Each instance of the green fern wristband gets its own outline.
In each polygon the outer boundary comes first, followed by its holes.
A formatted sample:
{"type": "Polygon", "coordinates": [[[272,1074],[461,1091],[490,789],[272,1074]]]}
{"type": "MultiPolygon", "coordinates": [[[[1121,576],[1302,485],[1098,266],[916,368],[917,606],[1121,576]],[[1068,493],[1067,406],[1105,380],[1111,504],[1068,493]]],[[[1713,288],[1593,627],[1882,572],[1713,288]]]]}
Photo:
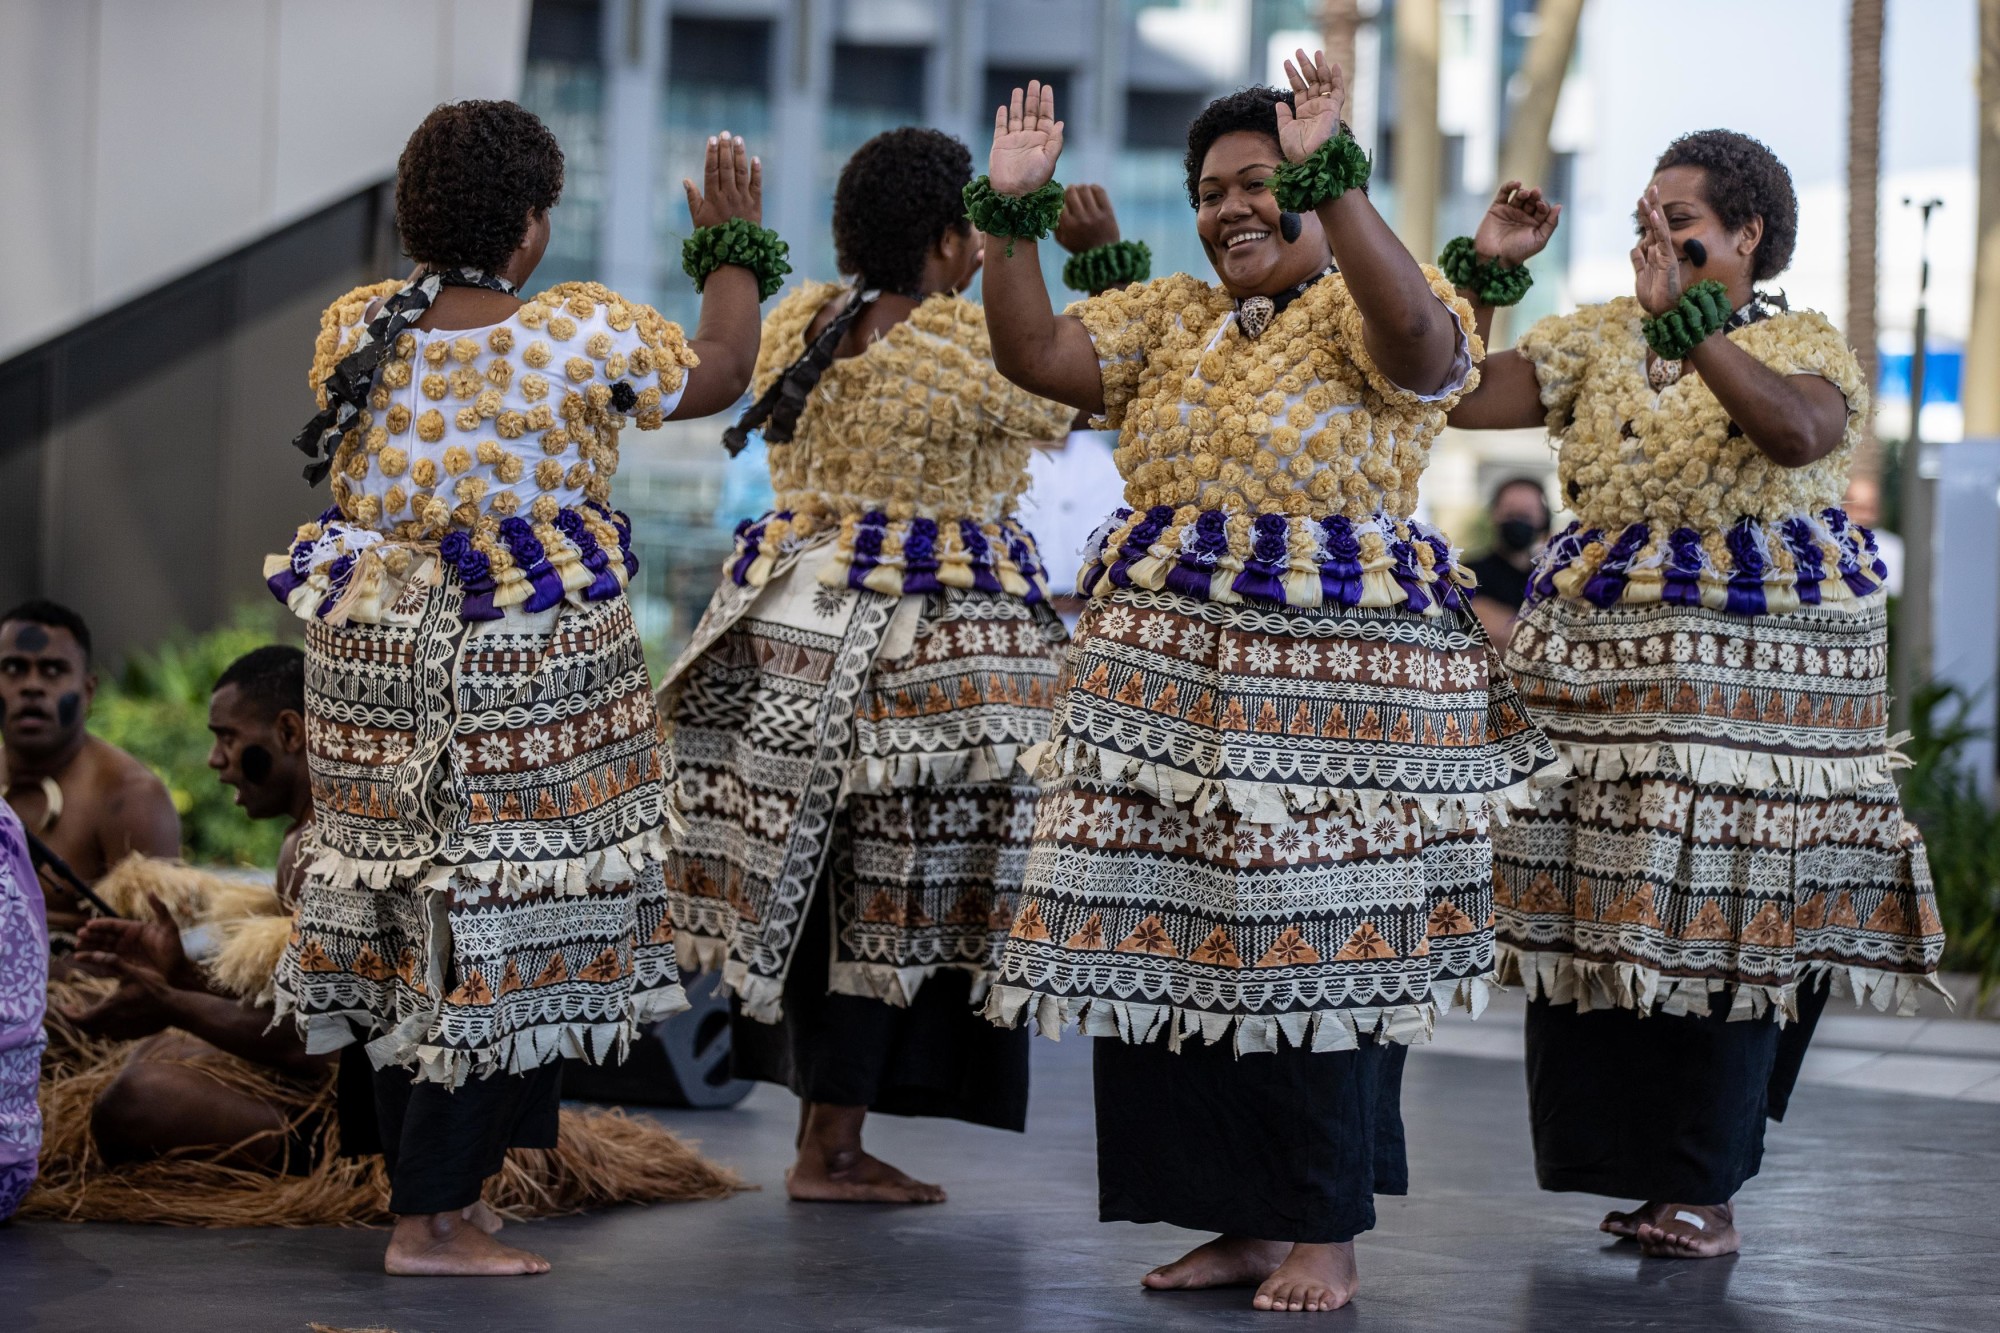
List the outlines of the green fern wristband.
{"type": "Polygon", "coordinates": [[[1348,190],[1365,185],[1370,176],[1371,165],[1366,154],[1350,135],[1337,132],[1303,161],[1281,165],[1271,180],[1271,189],[1280,209],[1292,212],[1304,212],[1337,198],[1348,190]]]}
{"type": "Polygon", "coordinates": [[[1660,359],[1671,362],[1683,359],[1700,343],[1725,326],[1733,312],[1729,305],[1726,286],[1716,280],[1705,280],[1686,290],[1676,305],[1658,316],[1642,320],[1641,331],[1645,341],[1660,359]]]}
{"type": "Polygon", "coordinates": [[[1150,275],[1150,248],[1143,242],[1121,240],[1090,249],[1072,256],[1065,264],[1062,277],[1065,285],[1071,289],[1093,295],[1123,284],[1145,282],[1150,275]]]}
{"type": "Polygon", "coordinates": [[[732,218],[721,225],[698,227],[683,244],[683,268],[700,293],[708,276],[721,266],[736,265],[750,269],[758,280],[759,300],[766,300],[781,288],[784,276],[793,271],[788,262],[789,246],[773,231],[741,218],[732,218]]]}
{"type": "Polygon", "coordinates": [[[1472,292],[1479,303],[1496,307],[1511,306],[1518,303],[1532,286],[1533,276],[1525,265],[1506,265],[1497,260],[1484,260],[1477,254],[1472,238],[1461,236],[1447,242],[1439,256],[1437,267],[1454,286],[1472,292]]]}
{"type": "Polygon", "coordinates": [[[1024,196],[1003,195],[994,189],[988,175],[981,175],[966,185],[962,194],[967,217],[982,233],[1009,238],[1006,254],[1012,256],[1012,240],[1016,238],[1039,240],[1052,231],[1062,212],[1064,191],[1060,184],[1052,181],[1024,196]]]}

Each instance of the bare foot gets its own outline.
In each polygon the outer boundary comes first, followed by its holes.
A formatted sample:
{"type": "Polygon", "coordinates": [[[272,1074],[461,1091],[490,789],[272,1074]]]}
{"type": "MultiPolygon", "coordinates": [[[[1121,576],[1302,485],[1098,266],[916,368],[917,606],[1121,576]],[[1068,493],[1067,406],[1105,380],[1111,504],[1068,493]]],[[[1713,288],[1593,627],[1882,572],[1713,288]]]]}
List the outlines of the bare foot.
{"type": "Polygon", "coordinates": [[[1648,1200],[1635,1209],[1628,1212],[1615,1211],[1608,1213],[1600,1223],[1600,1231],[1624,1239],[1637,1239],[1640,1225],[1657,1221],[1661,1204],[1648,1200]]]}
{"type": "Polygon", "coordinates": [[[1143,1286],[1155,1290],[1182,1290],[1259,1284],[1272,1275],[1284,1260],[1290,1248],[1286,1243],[1225,1235],[1197,1247],[1175,1261],[1150,1271],[1142,1279],[1143,1286]]]}
{"type": "Polygon", "coordinates": [[[501,1243],[457,1212],[426,1215],[406,1215],[398,1218],[384,1259],[384,1270],[391,1275],[514,1275],[547,1273],[552,1265],[538,1255],[501,1243]]]}
{"type": "Polygon", "coordinates": [[[482,1199],[462,1210],[460,1215],[465,1220],[489,1236],[497,1234],[504,1226],[504,1219],[482,1199]]]}
{"type": "Polygon", "coordinates": [[[795,1165],[787,1173],[787,1193],[792,1200],[803,1201],[908,1204],[941,1204],[947,1200],[943,1188],[916,1180],[899,1169],[857,1148],[824,1151],[811,1141],[803,1145],[795,1165]]]}
{"type": "Polygon", "coordinates": [[[1738,1252],[1741,1237],[1733,1223],[1733,1204],[1715,1206],[1664,1204],[1658,1209],[1657,1220],[1639,1225],[1638,1238],[1643,1254],[1649,1257],[1682,1258],[1712,1258],[1738,1252]]]}
{"type": "Polygon", "coordinates": [[[1347,1304],[1358,1290],[1358,1275],[1351,1241],[1334,1244],[1296,1244],[1275,1272],[1259,1288],[1251,1303],[1259,1310],[1316,1312],[1336,1310],[1347,1304]]]}

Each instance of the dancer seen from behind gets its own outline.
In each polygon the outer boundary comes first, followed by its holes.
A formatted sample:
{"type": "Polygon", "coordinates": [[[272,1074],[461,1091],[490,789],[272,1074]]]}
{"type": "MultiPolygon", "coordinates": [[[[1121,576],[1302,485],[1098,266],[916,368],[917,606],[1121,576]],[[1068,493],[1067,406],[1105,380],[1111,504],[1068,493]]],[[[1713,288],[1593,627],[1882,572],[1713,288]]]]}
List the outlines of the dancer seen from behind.
{"type": "MultiPolygon", "coordinates": [[[[1024,1127],[1029,1074],[1025,1034],[997,1031],[976,1012],[1015,910],[1036,790],[1016,759],[1046,736],[1065,631],[1051,609],[1035,541],[1013,518],[1033,443],[1063,434],[1073,410],[1014,388],[993,369],[981,310],[960,295],[981,266],[981,240],[963,216],[971,159],[963,143],[935,130],[902,128],[872,138],[845,164],[834,195],[834,241],[846,284],[804,283],[768,317],[754,388],[760,396],[728,441],[762,429],[775,493],[774,511],[742,525],[721,586],[663,690],[690,831],[669,858],[667,878],[682,956],[721,973],[738,999],[733,1052],[738,1074],[788,1085],[801,1099],[798,1155],[787,1182],[794,1200],[941,1203],[944,1191],[866,1153],[861,1134],[868,1112],[940,1116],[1017,1131],[1024,1127]]],[[[1097,225],[1074,234],[1096,286],[1140,276],[1098,191],[1090,202],[1097,225]]]]}
{"type": "MultiPolygon", "coordinates": [[[[1601,1224],[1654,1255],[1710,1258],[1739,1248],[1732,1198],[1760,1166],[1766,1118],[1781,1119],[1828,989],[1905,1014],[1932,979],[1943,941],[1923,848],[1888,775],[1884,574],[1869,534],[1838,507],[1869,404],[1865,378],[1843,336],[1822,317],[1761,288],[1791,260],[1798,212],[1788,171],[1761,142],[1719,129],[1682,137],[1666,148],[1638,205],[1634,295],[1538,322],[1515,349],[1487,359],[1482,384],[1452,412],[1454,426],[1547,429],[1559,440],[1562,496],[1578,518],[1541,556],[1506,661],[1530,708],[1574,767],[1574,778],[1496,836],[1495,875],[1503,972],[1528,990],[1527,1058],[1536,1159],[1541,1186],[1643,1200],[1601,1224]]],[[[1483,319],[1526,289],[1524,263],[1549,240],[1557,213],[1536,191],[1507,185],[1472,239],[1448,245],[1444,261],[1483,319]]]]}
{"type": "Polygon", "coordinates": [[[608,506],[621,426],[715,413],[742,394],[756,357],[759,296],[782,278],[782,244],[760,226],[761,168],[729,134],[709,140],[702,188],[686,185],[695,229],[684,260],[705,298],[696,337],[593,283],[566,283],[524,300],[518,293],[542,258],[563,176],[562,152],[544,124],[511,102],[442,105],[415,131],[398,165],[397,224],[415,274],[351,292],[327,310],[311,376],[324,408],[297,440],[332,483],[334,505],[266,568],[271,586],[307,623],[308,740],[315,810],[295,934],[277,973],[278,1013],[295,1017],[312,1052],[367,1040],[397,1222],[386,1260],[391,1273],[544,1272],[546,1261],[493,1239],[461,1216],[510,1148],[553,1145],[561,1058],[620,1059],[635,1027],[682,1008],[661,876],[670,818],[669,786],[648,679],[623,587],[635,569],[629,522],[608,506]]]}
{"type": "Polygon", "coordinates": [[[1144,1278],[1155,1289],[1254,1284],[1257,1309],[1337,1309],[1358,1287],[1352,1239],[1374,1225],[1374,1193],[1404,1193],[1407,1175],[1399,1102],[1403,1057],[1453,998],[1480,1003],[1491,968],[1489,817],[1553,768],[1554,755],[1498,675],[1446,538],[1411,519],[1419,477],[1445,411],[1476,377],[1470,309],[1401,247],[1364,194],[1368,162],[1339,120],[1345,88],[1339,68],[1299,52],[1288,91],[1252,89],[1213,102],[1189,128],[1186,186],[1219,284],[1173,275],[1053,313],[1035,259],[1060,192],[1051,182],[1063,138],[1050,91],[1033,83],[997,115],[989,175],[969,195],[987,239],[986,306],[997,363],[1011,379],[1118,424],[1127,505],[1109,521],[1079,584],[1089,595],[1038,771],[1044,787],[1022,897],[987,1011],[997,1022],[1094,1035],[1101,1219],[1169,1223],[1220,1235],[1144,1278]]]}

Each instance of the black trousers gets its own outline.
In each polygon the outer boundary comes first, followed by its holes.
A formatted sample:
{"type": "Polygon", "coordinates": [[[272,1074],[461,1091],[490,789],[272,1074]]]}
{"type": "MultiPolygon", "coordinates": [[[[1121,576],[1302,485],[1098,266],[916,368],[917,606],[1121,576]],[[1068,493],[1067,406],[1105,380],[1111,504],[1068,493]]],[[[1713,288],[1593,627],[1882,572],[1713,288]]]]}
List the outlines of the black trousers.
{"type": "MultiPolygon", "coordinates": [[[[495,1073],[484,1078],[470,1077],[455,1090],[433,1082],[415,1082],[411,1071],[397,1066],[372,1071],[375,1147],[384,1156],[391,1182],[390,1210],[398,1214],[427,1214],[457,1211],[479,1200],[484,1181],[502,1168],[508,1148],[553,1148],[557,1144],[561,1063],[551,1062],[521,1075],[495,1073]]],[[[356,1123],[344,1095],[342,1109],[343,1146],[349,1151],[366,1151],[369,1146],[366,1128],[356,1123]]],[[[343,1079],[343,1095],[352,1076],[343,1079]]]]}
{"type": "Polygon", "coordinates": [[[1709,1205],[1725,1204],[1761,1169],[1766,1119],[1782,1120],[1827,994],[1825,983],[1798,989],[1799,1020],[1780,1029],[1770,1018],[1729,1022],[1727,995],[1718,996],[1708,1017],[1645,1015],[1623,1008],[1578,1013],[1576,1007],[1531,1000],[1526,1019],[1526,1068],[1538,1181],[1545,1190],[1586,1192],[1626,1199],[1709,1205]]]}
{"type": "Polygon", "coordinates": [[[1107,1036],[1094,1041],[1094,1075],[1101,1221],[1166,1222],[1188,1229],[1292,1243],[1342,1243],[1375,1226],[1374,1194],[1407,1194],[1407,1155],[1400,1109],[1400,1086],[1408,1047],[1364,1039],[1358,1050],[1317,1053],[1292,1047],[1238,1056],[1227,1039],[1213,1045],[1190,1039],[1175,1053],[1162,1042],[1135,1044],[1107,1036]]]}
{"type": "Polygon", "coordinates": [[[966,972],[946,968],[929,977],[906,1008],[873,998],[827,992],[831,946],[831,892],[824,876],[807,911],[783,991],[783,1020],[776,1025],[757,1022],[735,1009],[731,1032],[733,1071],[737,1077],[781,1084],[805,1100],[898,1115],[939,1117],[1019,1132],[1025,1128],[1029,1081],[1029,1030],[998,1028],[982,1017],[971,1001],[972,977],[966,972]]]}

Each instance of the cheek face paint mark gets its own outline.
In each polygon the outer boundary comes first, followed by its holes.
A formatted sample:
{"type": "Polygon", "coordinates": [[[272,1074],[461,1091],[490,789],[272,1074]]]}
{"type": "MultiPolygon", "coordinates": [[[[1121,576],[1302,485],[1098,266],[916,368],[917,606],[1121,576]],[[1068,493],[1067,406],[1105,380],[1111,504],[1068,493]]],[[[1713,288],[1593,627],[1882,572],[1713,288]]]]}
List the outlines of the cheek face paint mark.
{"type": "Polygon", "coordinates": [[[1281,211],[1279,215],[1279,229],[1284,242],[1288,244],[1295,243],[1302,232],[1302,218],[1297,212],[1281,211]]]}
{"type": "Polygon", "coordinates": [[[46,631],[42,626],[34,624],[24,624],[18,630],[15,637],[17,645],[23,650],[30,653],[41,652],[49,646],[50,640],[46,631]]]}
{"type": "Polygon", "coordinates": [[[249,744],[242,750],[240,757],[240,765],[245,781],[259,786],[269,780],[274,764],[273,756],[266,748],[255,744],[249,744]]]}
{"type": "Polygon", "coordinates": [[[65,729],[75,726],[79,717],[82,703],[81,696],[78,692],[70,692],[62,695],[58,700],[57,711],[59,724],[65,729]]]}

